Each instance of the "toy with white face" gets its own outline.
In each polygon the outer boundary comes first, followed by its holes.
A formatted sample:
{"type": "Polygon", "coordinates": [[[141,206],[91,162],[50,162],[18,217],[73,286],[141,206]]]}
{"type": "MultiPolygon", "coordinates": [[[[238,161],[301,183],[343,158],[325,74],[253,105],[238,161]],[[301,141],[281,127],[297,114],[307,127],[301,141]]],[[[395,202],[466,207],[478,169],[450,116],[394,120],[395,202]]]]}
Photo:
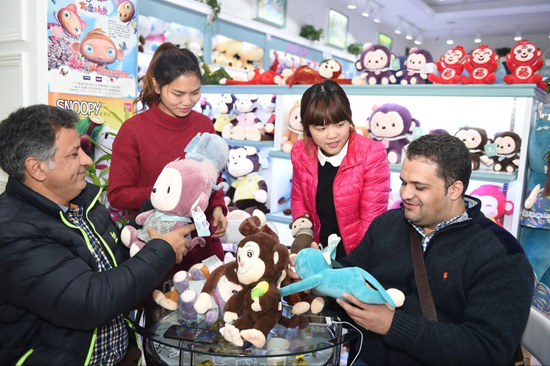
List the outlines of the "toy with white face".
{"type": "Polygon", "coordinates": [[[387,53],[380,49],[367,53],[364,58],[363,63],[364,67],[368,70],[377,70],[382,69],[389,65],[389,58],[387,53]]]}
{"type": "Polygon", "coordinates": [[[289,126],[292,130],[299,131],[303,131],[303,126],[301,122],[301,118],[300,111],[301,109],[302,108],[298,107],[293,110],[289,116],[288,122],[289,126]]]}
{"type": "Polygon", "coordinates": [[[482,136],[476,130],[470,129],[464,129],[466,130],[461,130],[456,133],[455,137],[459,138],[465,145],[468,149],[472,149],[480,147],[482,143],[482,136]]]}
{"type": "Polygon", "coordinates": [[[165,212],[173,210],[179,201],[182,191],[182,178],[180,173],[177,169],[166,167],[160,174],[156,181],[151,194],[151,204],[158,210],[165,212]]]}
{"type": "Polygon", "coordinates": [[[465,55],[463,51],[456,49],[458,48],[454,48],[447,51],[444,57],[444,61],[446,65],[452,65],[457,64],[463,59],[465,55]]]}
{"type": "Polygon", "coordinates": [[[484,48],[478,47],[480,48],[475,49],[472,54],[471,57],[474,63],[481,65],[486,64],[492,61],[493,59],[492,57],[494,53],[492,49],[488,48],[484,48]]]}
{"type": "Polygon", "coordinates": [[[389,138],[398,136],[402,135],[408,131],[404,131],[404,123],[402,118],[398,112],[391,111],[387,113],[378,112],[374,114],[370,120],[370,130],[372,134],[376,137],[381,138],[389,138]]]}
{"type": "Polygon", "coordinates": [[[238,268],[236,273],[240,283],[247,285],[256,282],[264,275],[266,268],[264,261],[260,257],[260,246],[255,241],[249,241],[244,246],[237,249],[236,257],[238,268]]]}
{"type": "Polygon", "coordinates": [[[506,155],[514,153],[518,151],[518,147],[516,141],[510,136],[502,136],[504,137],[499,137],[495,139],[496,150],[498,155],[506,155]]]}
{"type": "Polygon", "coordinates": [[[338,77],[342,72],[342,68],[340,64],[335,60],[330,59],[332,60],[327,60],[321,63],[320,67],[319,68],[319,75],[324,78],[328,79],[332,79],[338,77]]]}

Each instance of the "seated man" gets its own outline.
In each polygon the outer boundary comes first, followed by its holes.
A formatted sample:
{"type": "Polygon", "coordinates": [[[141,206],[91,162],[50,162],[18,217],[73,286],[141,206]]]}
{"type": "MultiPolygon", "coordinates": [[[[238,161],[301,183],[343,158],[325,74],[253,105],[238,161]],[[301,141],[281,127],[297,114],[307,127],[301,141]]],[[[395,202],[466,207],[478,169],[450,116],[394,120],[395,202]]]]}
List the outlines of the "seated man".
{"type": "Polygon", "coordinates": [[[9,174],[6,190],[0,197],[0,359],[2,364],[109,365],[120,363],[126,354],[129,342],[135,338],[127,333],[122,315],[152,291],[174,264],[181,262],[189,244],[183,237],[195,227],[190,225],[171,233],[160,236],[154,230],[150,232],[153,239],[132,259],[119,239],[120,230],[111,219],[108,210],[97,201],[101,193],[99,187],[85,183],[86,169],[93,162],[80,147],[80,138],[74,125],[78,118],[75,112],[45,105],[36,105],[17,110],[0,124],[0,167],[9,174]]]}
{"type": "Polygon", "coordinates": [[[344,297],[347,301],[337,300],[353,321],[361,327],[364,337],[358,364],[462,364],[513,364],[513,357],[527,321],[534,289],[533,271],[519,243],[509,232],[485,217],[480,211],[480,201],[465,195],[471,172],[470,154],[464,144],[455,137],[441,134],[429,134],[414,140],[409,146],[400,174],[402,207],[387,212],[375,219],[357,248],[341,261],[346,266],[358,266],[368,271],[386,288],[397,288],[405,293],[404,306],[392,311],[383,305],[366,305],[347,293],[344,297]],[[428,321],[421,309],[413,267],[409,230],[411,226],[420,234],[427,274],[436,310],[438,321],[428,321]]]}

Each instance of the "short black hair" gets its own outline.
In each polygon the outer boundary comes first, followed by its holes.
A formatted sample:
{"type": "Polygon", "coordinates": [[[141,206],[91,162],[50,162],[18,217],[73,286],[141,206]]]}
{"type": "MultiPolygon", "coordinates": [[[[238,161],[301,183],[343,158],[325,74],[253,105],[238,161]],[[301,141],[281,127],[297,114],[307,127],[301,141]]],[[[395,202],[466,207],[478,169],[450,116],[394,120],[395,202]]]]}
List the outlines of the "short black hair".
{"type": "Polygon", "coordinates": [[[416,160],[424,158],[434,163],[436,167],[436,175],[444,181],[446,191],[455,181],[462,181],[464,188],[462,195],[464,195],[468,186],[471,173],[471,158],[469,150],[463,142],[456,137],[445,134],[428,134],[412,141],[407,148],[406,157],[411,160],[416,160]]]}
{"type": "Polygon", "coordinates": [[[32,156],[51,164],[56,151],[56,139],[61,128],[75,128],[75,124],[78,120],[78,114],[73,111],[43,104],[38,104],[20,108],[13,112],[0,123],[0,167],[11,177],[21,181],[25,181],[25,160],[32,156]]]}

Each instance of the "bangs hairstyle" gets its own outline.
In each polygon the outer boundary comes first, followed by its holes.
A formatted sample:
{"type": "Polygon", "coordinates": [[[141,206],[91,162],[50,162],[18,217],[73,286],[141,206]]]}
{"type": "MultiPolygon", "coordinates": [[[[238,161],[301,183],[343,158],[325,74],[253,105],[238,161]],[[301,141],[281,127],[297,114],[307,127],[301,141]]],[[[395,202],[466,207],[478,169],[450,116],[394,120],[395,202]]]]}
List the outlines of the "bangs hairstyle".
{"type": "Polygon", "coordinates": [[[300,111],[304,134],[309,138],[312,137],[308,127],[312,126],[323,126],[340,123],[347,120],[353,127],[352,114],[349,99],[340,85],[333,81],[328,80],[322,83],[316,84],[307,89],[303,95],[301,101],[301,109],[300,111]]]}

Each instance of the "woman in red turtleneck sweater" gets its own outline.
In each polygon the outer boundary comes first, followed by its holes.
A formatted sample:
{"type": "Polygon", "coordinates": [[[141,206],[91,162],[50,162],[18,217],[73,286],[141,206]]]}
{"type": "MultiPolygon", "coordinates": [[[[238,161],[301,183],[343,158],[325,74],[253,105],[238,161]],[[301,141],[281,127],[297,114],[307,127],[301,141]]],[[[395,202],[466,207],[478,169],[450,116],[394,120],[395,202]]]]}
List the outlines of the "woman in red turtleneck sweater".
{"type": "MultiPolygon", "coordinates": [[[[150,196],[152,188],[158,176],[166,164],[174,160],[185,156],[184,148],[197,133],[215,133],[211,119],[191,109],[201,99],[201,73],[197,58],[188,50],[179,48],[170,43],[165,43],[158,47],[144,79],[144,87],[136,100],[147,106],[147,110],[134,116],[123,123],[114,141],[109,179],[108,199],[113,207],[125,209],[138,210],[150,196]]],[[[224,235],[227,222],[225,216],[227,212],[223,190],[212,193],[206,214],[214,232],[206,239],[207,243],[204,247],[197,246],[184,257],[183,263],[173,268],[172,273],[178,270],[186,270],[192,265],[215,254],[223,261],[223,250],[219,238],[224,235]]]]}

